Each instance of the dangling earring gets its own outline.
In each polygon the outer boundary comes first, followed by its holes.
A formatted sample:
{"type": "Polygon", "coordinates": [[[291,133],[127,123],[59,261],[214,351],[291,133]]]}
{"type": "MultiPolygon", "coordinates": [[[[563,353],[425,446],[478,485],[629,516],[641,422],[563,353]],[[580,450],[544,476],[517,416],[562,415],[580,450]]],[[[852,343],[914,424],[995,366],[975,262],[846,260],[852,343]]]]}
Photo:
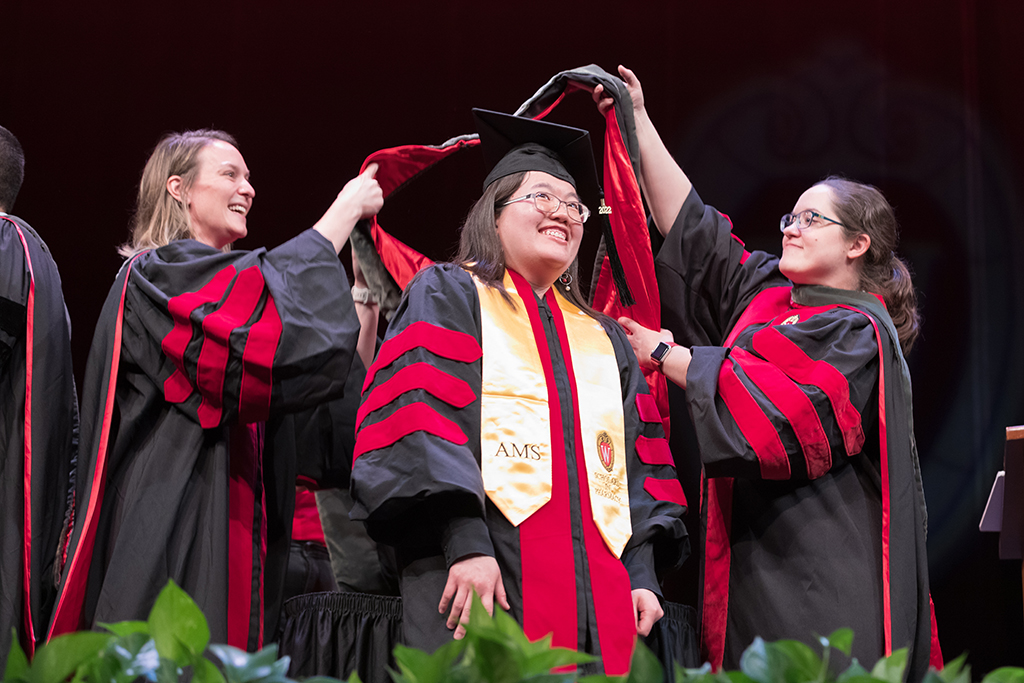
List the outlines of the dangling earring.
{"type": "Polygon", "coordinates": [[[566,292],[570,291],[570,285],[572,281],[572,275],[566,270],[558,279],[559,282],[564,285],[566,292]]]}

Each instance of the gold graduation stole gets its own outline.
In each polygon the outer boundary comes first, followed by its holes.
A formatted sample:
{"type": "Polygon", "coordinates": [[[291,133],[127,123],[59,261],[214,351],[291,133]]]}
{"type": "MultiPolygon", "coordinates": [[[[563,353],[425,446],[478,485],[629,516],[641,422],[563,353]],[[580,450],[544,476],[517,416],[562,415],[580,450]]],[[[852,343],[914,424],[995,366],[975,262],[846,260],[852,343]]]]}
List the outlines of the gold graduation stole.
{"type": "MultiPolygon", "coordinates": [[[[533,330],[523,297],[533,295],[532,290],[519,294],[508,272],[504,273],[504,287],[516,303],[514,310],[498,291],[475,278],[481,306],[482,329],[481,466],[484,488],[489,498],[515,527],[550,500],[552,485],[551,429],[563,429],[561,424],[552,426],[547,385],[537,345],[548,345],[543,329],[533,330]]],[[[599,323],[552,289],[563,316],[571,358],[564,359],[574,370],[578,403],[574,408],[582,437],[586,475],[594,520],[609,549],[618,557],[632,534],[626,477],[624,423],[619,371],[611,341],[599,323]]]]}

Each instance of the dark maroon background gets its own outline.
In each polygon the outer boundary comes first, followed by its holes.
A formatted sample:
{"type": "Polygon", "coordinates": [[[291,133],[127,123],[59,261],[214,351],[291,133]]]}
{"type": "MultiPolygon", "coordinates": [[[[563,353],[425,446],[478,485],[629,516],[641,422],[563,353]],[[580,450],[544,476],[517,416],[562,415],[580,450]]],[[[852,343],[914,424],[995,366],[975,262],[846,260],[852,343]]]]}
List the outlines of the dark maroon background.
{"type": "MultiPolygon", "coordinates": [[[[925,318],[923,337],[909,358],[915,383],[916,423],[931,517],[929,548],[936,607],[946,659],[968,650],[976,672],[1024,662],[1020,563],[997,560],[995,535],[978,533],[977,522],[1001,456],[1005,425],[1024,423],[1024,278],[1020,197],[1024,99],[1024,4],[1011,0],[937,0],[849,2],[673,1],[624,3],[318,2],[84,3],[0,0],[0,123],[19,135],[28,156],[26,181],[15,210],[44,234],[60,267],[74,330],[76,372],[81,376],[97,313],[120,262],[114,247],[125,239],[139,173],[152,147],[163,132],[211,125],[237,135],[259,193],[242,248],[276,245],[314,222],[367,154],[383,146],[438,142],[472,130],[471,106],[511,111],[557,71],[595,62],[610,71],[622,61],[641,76],[653,119],[706,200],[729,214],[748,246],[778,250],[777,221],[806,186],[832,171],[881,185],[896,207],[904,230],[901,252],[913,263],[925,318]]],[[[469,154],[385,207],[382,224],[436,259],[448,257],[460,218],[478,191],[479,162],[469,154]]],[[[601,121],[582,95],[557,109],[552,119],[600,131],[601,121]]],[[[685,571],[673,586],[675,596],[688,600],[694,590],[685,571]]]]}

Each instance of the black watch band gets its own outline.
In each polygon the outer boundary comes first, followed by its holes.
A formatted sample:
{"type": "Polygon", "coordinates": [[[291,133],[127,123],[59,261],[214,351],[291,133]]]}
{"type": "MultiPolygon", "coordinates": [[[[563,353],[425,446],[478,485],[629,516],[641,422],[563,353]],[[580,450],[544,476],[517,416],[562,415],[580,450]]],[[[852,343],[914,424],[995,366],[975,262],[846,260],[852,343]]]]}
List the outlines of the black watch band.
{"type": "Polygon", "coordinates": [[[652,362],[656,365],[661,366],[671,350],[676,345],[664,342],[659,342],[650,355],[652,362]]]}

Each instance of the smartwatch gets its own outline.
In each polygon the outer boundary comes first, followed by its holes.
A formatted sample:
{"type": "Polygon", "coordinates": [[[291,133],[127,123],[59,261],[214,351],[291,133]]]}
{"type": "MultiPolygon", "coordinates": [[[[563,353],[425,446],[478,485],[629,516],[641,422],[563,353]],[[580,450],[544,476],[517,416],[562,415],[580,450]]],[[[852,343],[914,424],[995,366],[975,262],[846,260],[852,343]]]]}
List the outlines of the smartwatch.
{"type": "Polygon", "coordinates": [[[655,365],[660,367],[663,364],[673,347],[678,346],[672,342],[660,342],[650,354],[651,360],[655,365]]]}

